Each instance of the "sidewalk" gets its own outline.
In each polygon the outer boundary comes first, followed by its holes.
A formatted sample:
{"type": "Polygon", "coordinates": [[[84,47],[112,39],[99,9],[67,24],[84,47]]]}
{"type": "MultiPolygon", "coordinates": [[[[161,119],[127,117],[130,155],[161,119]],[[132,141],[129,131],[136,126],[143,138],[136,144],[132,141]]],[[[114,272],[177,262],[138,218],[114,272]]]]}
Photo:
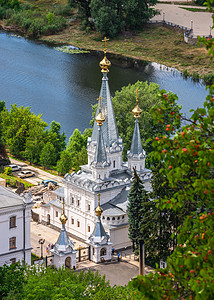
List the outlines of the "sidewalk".
{"type": "MultiPolygon", "coordinates": [[[[184,27],[191,28],[191,22],[192,20],[193,33],[194,35],[207,36],[210,34],[210,28],[213,24],[212,13],[208,12],[192,12],[185,9],[180,8],[183,7],[191,7],[196,8],[196,6],[182,6],[182,4],[177,5],[175,4],[169,4],[157,3],[156,7],[154,8],[160,10],[161,14],[156,16],[151,19],[153,21],[159,21],[163,20],[163,16],[164,17],[166,22],[171,22],[184,27]],[[165,16],[162,14],[165,13],[165,16]]],[[[214,30],[213,28],[211,32],[214,37],[214,30]]],[[[176,1],[173,2],[176,3],[176,1]]]]}

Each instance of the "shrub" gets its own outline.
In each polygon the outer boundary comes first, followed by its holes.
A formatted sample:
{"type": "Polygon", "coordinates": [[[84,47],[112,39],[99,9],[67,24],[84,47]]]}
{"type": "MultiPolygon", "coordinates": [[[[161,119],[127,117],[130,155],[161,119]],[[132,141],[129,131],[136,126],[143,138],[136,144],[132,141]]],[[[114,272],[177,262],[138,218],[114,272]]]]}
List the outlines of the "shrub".
{"type": "Polygon", "coordinates": [[[6,167],[4,170],[4,174],[9,175],[13,174],[12,173],[12,168],[10,167],[6,167]]]}
{"type": "Polygon", "coordinates": [[[55,10],[55,14],[57,15],[64,16],[70,16],[72,14],[73,10],[70,6],[71,5],[61,5],[61,4],[57,6],[55,10]]]}

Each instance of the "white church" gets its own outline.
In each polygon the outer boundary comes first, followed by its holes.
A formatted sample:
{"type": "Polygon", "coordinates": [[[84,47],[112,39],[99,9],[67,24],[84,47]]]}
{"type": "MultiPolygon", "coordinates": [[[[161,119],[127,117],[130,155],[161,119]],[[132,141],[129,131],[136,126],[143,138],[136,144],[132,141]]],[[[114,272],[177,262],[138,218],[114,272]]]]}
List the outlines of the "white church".
{"type": "Polygon", "coordinates": [[[63,199],[64,199],[67,218],[66,230],[74,237],[85,242],[88,241],[94,230],[97,225],[96,207],[98,207],[98,194],[100,194],[100,204],[102,211],[101,221],[105,231],[109,237],[113,247],[117,250],[131,246],[131,242],[128,237],[128,217],[127,215],[128,195],[131,184],[132,173],[134,166],[143,181],[146,189],[150,190],[151,171],[145,168],[145,162],[146,154],[142,147],[138,121],[141,111],[138,105],[138,96],[136,106],[132,111],[135,118],[135,126],[133,129],[133,135],[131,147],[127,154],[128,161],[124,163],[122,160],[123,142],[119,136],[107,77],[111,63],[106,56],[106,47],[105,45],[104,57],[100,64],[102,74],[103,74],[98,106],[93,129],[92,137],[88,139],[87,152],[88,150],[88,164],[81,166],[81,170],[76,173],[66,174],[63,181],[64,185],[59,191],[57,199],[51,200],[48,204],[41,206],[41,221],[54,227],[61,228],[60,216],[63,210],[63,199]]]}

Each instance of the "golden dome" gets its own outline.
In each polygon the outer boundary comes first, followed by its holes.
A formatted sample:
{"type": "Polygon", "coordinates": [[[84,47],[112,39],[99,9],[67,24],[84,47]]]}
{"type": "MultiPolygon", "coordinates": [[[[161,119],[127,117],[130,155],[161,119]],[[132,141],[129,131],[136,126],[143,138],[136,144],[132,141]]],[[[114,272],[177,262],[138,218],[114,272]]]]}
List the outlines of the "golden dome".
{"type": "Polygon", "coordinates": [[[100,95],[98,99],[97,99],[99,102],[99,112],[97,116],[95,118],[96,123],[97,121],[98,126],[102,126],[103,122],[105,121],[105,117],[103,115],[102,117],[101,108],[101,99],[102,99],[100,95]]]}
{"type": "Polygon", "coordinates": [[[99,204],[95,210],[96,215],[99,217],[102,215],[103,210],[99,204]]]}
{"type": "Polygon", "coordinates": [[[111,66],[111,62],[108,60],[106,56],[104,56],[104,57],[100,63],[99,64],[102,70],[100,71],[104,73],[105,73],[109,72],[108,68],[111,66]]]}
{"type": "Polygon", "coordinates": [[[100,111],[99,113],[95,118],[96,121],[99,126],[103,126],[102,125],[105,120],[105,119],[102,115],[100,111]]]}
{"type": "Polygon", "coordinates": [[[105,44],[104,53],[104,57],[100,63],[101,64],[99,64],[102,70],[101,71],[101,72],[106,73],[110,70],[107,69],[111,66],[111,62],[107,59],[106,54],[106,43],[109,39],[108,40],[105,36],[104,40],[102,40],[105,44]]]}
{"type": "Polygon", "coordinates": [[[60,220],[62,224],[66,224],[67,220],[68,220],[67,216],[63,213],[60,218],[60,220]]]}
{"type": "Polygon", "coordinates": [[[103,210],[100,205],[100,192],[98,195],[98,205],[96,209],[95,210],[96,215],[99,217],[100,217],[103,211],[103,210]]]}
{"type": "Polygon", "coordinates": [[[132,113],[133,113],[135,118],[139,118],[141,113],[142,113],[142,110],[139,108],[138,103],[132,111],[132,113]]]}

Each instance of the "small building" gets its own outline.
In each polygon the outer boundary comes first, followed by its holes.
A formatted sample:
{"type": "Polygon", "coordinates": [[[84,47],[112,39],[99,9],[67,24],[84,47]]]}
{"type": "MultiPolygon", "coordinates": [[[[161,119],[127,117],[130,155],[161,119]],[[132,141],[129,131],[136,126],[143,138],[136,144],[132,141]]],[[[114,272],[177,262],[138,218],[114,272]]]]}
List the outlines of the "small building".
{"type": "Polygon", "coordinates": [[[33,203],[31,200],[31,194],[26,194],[24,198],[11,191],[7,188],[0,185],[0,230],[1,234],[0,245],[0,266],[3,266],[5,264],[9,265],[18,261],[28,263],[26,264],[31,264],[31,251],[30,232],[31,210],[33,203]]]}
{"type": "Polygon", "coordinates": [[[53,257],[52,264],[57,268],[66,267],[70,269],[75,269],[76,267],[76,252],[74,249],[74,244],[69,238],[66,231],[65,225],[68,219],[66,215],[65,216],[64,205],[64,200],[63,202],[63,211],[61,216],[60,219],[62,226],[59,237],[52,250],[51,251],[53,257]]]}

